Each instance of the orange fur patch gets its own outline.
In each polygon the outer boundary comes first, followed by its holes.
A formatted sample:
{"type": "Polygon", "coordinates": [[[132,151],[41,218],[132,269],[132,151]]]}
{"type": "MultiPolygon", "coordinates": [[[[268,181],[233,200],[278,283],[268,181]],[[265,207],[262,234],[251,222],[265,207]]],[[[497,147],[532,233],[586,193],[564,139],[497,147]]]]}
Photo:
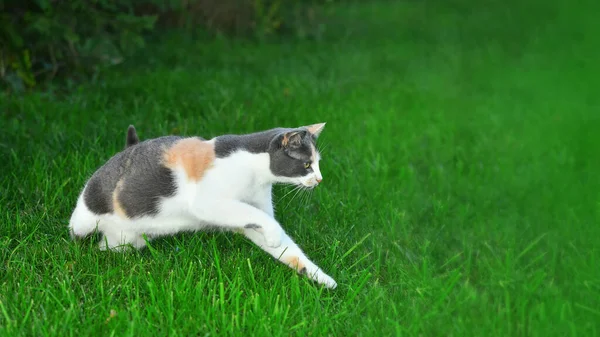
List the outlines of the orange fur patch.
{"type": "Polygon", "coordinates": [[[182,167],[191,181],[199,181],[203,176],[205,171],[211,167],[214,161],[215,157],[214,145],[212,144],[197,138],[186,138],[177,142],[173,146],[166,150],[164,157],[166,166],[172,169],[178,167],[182,167]]]}
{"type": "Polygon", "coordinates": [[[287,132],[286,135],[285,133],[282,141],[282,145],[285,147],[286,145],[287,147],[289,140],[287,132]]]}
{"type": "Polygon", "coordinates": [[[302,273],[307,270],[306,269],[305,266],[302,262],[301,264],[299,257],[294,256],[294,257],[287,258],[285,262],[292,268],[296,270],[297,272],[302,273]]]}
{"type": "Polygon", "coordinates": [[[122,188],[122,185],[123,181],[119,180],[112,195],[113,207],[114,213],[124,218],[128,217],[119,200],[118,201],[118,196],[122,188]]]}

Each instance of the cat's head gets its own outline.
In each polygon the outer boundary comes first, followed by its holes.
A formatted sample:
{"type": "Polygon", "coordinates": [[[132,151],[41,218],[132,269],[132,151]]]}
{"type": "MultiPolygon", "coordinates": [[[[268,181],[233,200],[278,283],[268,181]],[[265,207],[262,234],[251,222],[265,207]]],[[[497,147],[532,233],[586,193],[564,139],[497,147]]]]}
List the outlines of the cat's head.
{"type": "Polygon", "coordinates": [[[319,163],[321,156],[317,148],[316,141],[325,126],[325,122],[291,129],[287,129],[277,134],[272,141],[270,153],[270,167],[271,171],[275,176],[278,182],[305,186],[303,187],[312,188],[316,186],[321,182],[323,178],[320,170],[319,163]]]}

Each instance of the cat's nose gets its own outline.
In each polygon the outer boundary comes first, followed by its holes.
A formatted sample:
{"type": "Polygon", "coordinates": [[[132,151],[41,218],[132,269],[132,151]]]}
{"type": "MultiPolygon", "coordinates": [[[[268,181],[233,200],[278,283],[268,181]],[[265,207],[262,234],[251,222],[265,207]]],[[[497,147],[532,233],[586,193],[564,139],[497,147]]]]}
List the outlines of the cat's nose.
{"type": "Polygon", "coordinates": [[[321,183],[322,179],[323,178],[316,178],[317,183],[321,183]]]}

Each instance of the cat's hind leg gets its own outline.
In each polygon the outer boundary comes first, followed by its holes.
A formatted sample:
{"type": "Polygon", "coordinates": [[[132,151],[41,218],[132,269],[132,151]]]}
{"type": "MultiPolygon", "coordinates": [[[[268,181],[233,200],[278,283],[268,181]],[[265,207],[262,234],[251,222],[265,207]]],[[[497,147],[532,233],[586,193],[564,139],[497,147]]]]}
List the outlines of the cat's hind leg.
{"type": "Polygon", "coordinates": [[[146,242],[142,236],[134,231],[122,229],[124,224],[116,224],[108,222],[104,222],[101,230],[103,235],[99,243],[99,250],[110,250],[122,252],[127,250],[128,248],[141,249],[146,246],[146,242]]]}
{"type": "Polygon", "coordinates": [[[82,193],[78,198],[76,206],[70,218],[69,225],[68,225],[70,237],[74,240],[79,238],[83,238],[91,234],[96,230],[99,225],[100,220],[99,216],[91,212],[84,202],[82,193]]]}
{"type": "Polygon", "coordinates": [[[262,235],[254,230],[247,228],[243,230],[244,235],[262,249],[281,262],[293,269],[300,274],[306,275],[311,279],[330,288],[336,288],[337,284],[335,280],[324,272],[306,256],[300,248],[283,230],[281,245],[278,247],[271,247],[267,245],[262,235]]]}

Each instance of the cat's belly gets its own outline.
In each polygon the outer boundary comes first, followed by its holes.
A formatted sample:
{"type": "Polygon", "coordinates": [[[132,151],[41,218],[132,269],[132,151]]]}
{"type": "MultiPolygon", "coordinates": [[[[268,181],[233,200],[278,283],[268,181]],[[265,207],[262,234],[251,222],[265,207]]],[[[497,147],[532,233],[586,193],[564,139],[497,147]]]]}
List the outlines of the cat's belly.
{"type": "Polygon", "coordinates": [[[104,217],[101,221],[100,227],[101,231],[105,227],[113,227],[114,229],[141,234],[146,234],[152,236],[158,236],[175,234],[184,231],[194,231],[199,230],[207,225],[202,223],[193,217],[184,215],[173,215],[159,214],[155,216],[145,216],[140,218],[128,219],[117,217],[113,215],[104,217]]]}
{"type": "Polygon", "coordinates": [[[184,231],[192,231],[199,230],[206,226],[199,221],[190,211],[191,206],[189,193],[182,193],[181,192],[172,197],[165,198],[159,203],[158,212],[154,214],[148,214],[138,217],[128,218],[113,213],[105,215],[101,219],[100,230],[103,227],[112,227],[117,230],[127,231],[140,234],[146,234],[150,236],[158,236],[175,234],[184,231]]]}
{"type": "Polygon", "coordinates": [[[138,224],[133,224],[133,227],[136,227],[138,232],[156,236],[169,235],[187,231],[197,231],[205,226],[196,219],[188,217],[158,217],[151,219],[144,219],[138,224]]]}

